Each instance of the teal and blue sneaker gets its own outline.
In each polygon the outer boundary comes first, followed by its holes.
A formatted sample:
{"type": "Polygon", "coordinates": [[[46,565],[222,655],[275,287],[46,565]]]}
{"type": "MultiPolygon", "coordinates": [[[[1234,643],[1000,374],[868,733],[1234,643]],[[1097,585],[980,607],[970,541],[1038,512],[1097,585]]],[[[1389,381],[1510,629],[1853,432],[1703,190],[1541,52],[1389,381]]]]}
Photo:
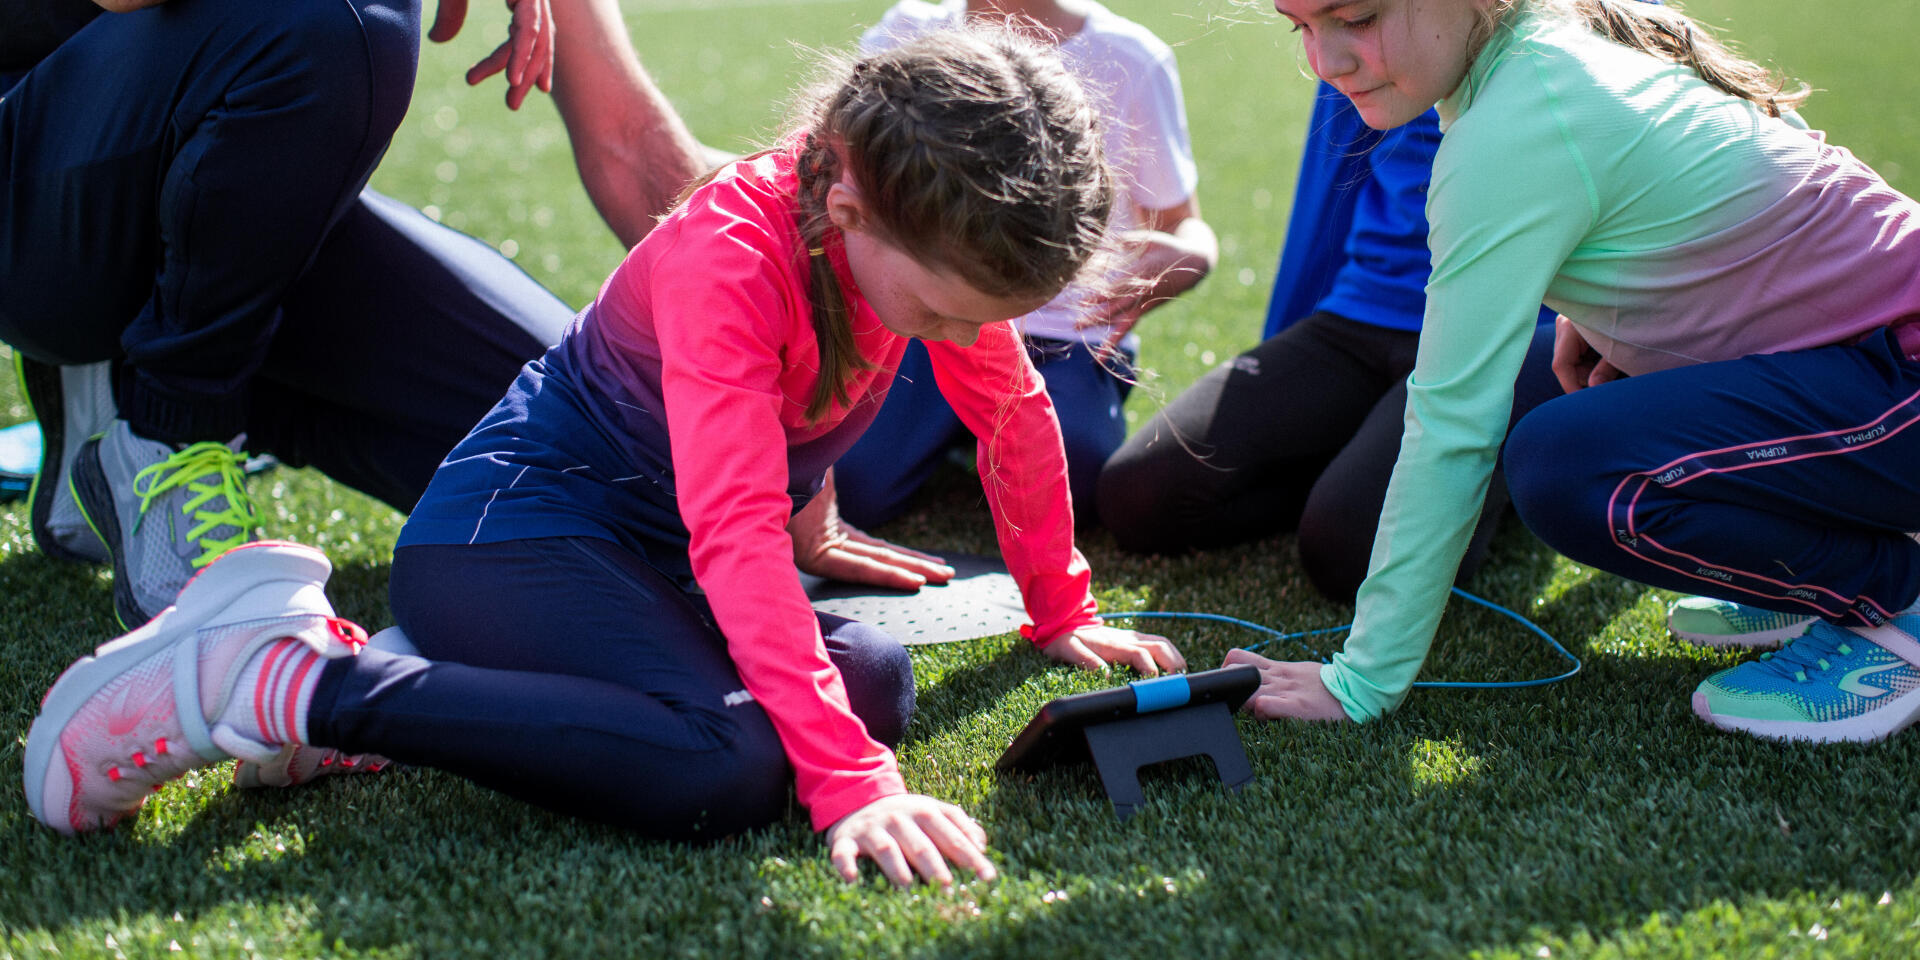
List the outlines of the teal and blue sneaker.
{"type": "Polygon", "coordinates": [[[1668,625],[1674,635],[1697,645],[1713,648],[1772,648],[1805,633],[1818,618],[1810,615],[1783,613],[1710,597],[1690,596],[1675,600],[1668,611],[1668,625]]]}
{"type": "Polygon", "coordinates": [[[198,442],[180,449],[136,435],[125,420],[115,419],[107,430],[80,446],[71,471],[72,493],[83,517],[110,553],[114,571],[115,612],[125,628],[136,628],[170,605],[194,574],[228,550],[259,538],[259,516],[246,490],[244,435],[229,443],[198,442]]]}
{"type": "Polygon", "coordinates": [[[1912,636],[1920,627],[1920,615],[1909,614],[1894,618],[1890,626],[1860,631],[1819,621],[1780,650],[1714,674],[1701,683],[1691,699],[1695,713],[1716,727],[1772,738],[1823,742],[1880,740],[1920,719],[1920,642],[1912,636]]]}

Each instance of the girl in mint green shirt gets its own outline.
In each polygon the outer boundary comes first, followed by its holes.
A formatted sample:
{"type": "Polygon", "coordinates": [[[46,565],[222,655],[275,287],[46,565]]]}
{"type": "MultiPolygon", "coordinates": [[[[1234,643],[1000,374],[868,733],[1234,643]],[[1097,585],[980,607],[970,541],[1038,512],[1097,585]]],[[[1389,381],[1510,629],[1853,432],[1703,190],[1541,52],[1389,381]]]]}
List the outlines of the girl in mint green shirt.
{"type": "Polygon", "coordinates": [[[1920,548],[1899,533],[1920,528],[1920,491],[1856,485],[1857,478],[1920,477],[1920,454],[1895,426],[1909,373],[1920,393],[1920,209],[1844,150],[1807,131],[1791,111],[1805,91],[1787,92],[1676,11],[1625,0],[1277,0],[1276,8],[1296,25],[1314,72],[1348,96],[1370,127],[1393,128],[1438,102],[1443,132],[1428,203],[1433,270],[1401,450],[1347,647],[1329,663],[1278,663],[1236,652],[1266,674],[1252,707],[1259,715],[1370,721],[1400,703],[1424,660],[1504,437],[1514,381],[1540,301],[1563,313],[1554,367],[1571,395],[1548,403],[1518,427],[1506,463],[1522,520],[1570,557],[1648,582],[1778,609],[1810,609],[1829,623],[1779,654],[1785,673],[1709,678],[1694,703],[1709,721],[1768,734],[1832,737],[1834,717],[1856,719],[1906,697],[1898,709],[1841,736],[1885,735],[1920,713],[1920,640],[1860,634],[1895,622],[1920,592],[1920,548]],[[1783,440],[1865,434],[1878,422],[1889,429],[1834,449],[1804,450],[1783,440]],[[1848,493],[1886,509],[1826,511],[1848,493]],[[1722,447],[1756,453],[1754,460],[1714,461],[1722,447]],[[1815,362],[1827,348],[1854,351],[1841,362],[1815,362]],[[1887,683],[1843,682],[1861,668],[1887,683]],[[1734,700],[1769,704],[1745,717],[1734,700]],[[1862,687],[1883,693],[1847,705],[1862,687]],[[1791,574],[1769,565],[1791,555],[1791,574]],[[1833,402],[1803,410],[1808,395],[1833,402]]]}

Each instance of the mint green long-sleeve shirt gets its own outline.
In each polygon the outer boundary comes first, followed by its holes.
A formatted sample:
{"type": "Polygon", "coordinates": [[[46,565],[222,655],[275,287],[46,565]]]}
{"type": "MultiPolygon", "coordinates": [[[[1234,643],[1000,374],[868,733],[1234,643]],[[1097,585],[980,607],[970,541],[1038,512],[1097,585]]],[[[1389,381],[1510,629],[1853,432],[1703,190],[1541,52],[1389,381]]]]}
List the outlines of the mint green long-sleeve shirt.
{"type": "Polygon", "coordinates": [[[1402,701],[1426,656],[1480,509],[1509,418],[1513,388],[1542,301],[1569,317],[1602,355],[1627,374],[1841,342],[1893,325],[1910,353],[1919,349],[1920,209],[1847,152],[1798,124],[1712,88],[1690,70],[1617,45],[1577,23],[1526,12],[1496,32],[1458,89],[1439,105],[1443,132],[1428,200],[1432,270],[1416,368],[1410,378],[1402,448],[1390,484],[1350,640],[1321,672],[1322,680],[1355,721],[1376,718],[1402,701]]]}

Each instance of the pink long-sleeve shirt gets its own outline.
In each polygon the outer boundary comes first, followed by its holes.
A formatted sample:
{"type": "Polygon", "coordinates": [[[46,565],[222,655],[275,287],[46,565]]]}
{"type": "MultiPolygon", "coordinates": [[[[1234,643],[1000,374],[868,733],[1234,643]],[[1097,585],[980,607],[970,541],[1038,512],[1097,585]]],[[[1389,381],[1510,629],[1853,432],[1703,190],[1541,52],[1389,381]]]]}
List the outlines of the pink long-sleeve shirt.
{"type": "MultiPolygon", "coordinates": [[[[669,439],[675,504],[687,530],[692,576],[704,591],[748,691],[770,716],[796,774],[798,793],[819,830],[869,802],[906,791],[891,752],[870,737],[852,711],[795,570],[790,535],[791,489],[809,485],[870,421],[893,377],[908,340],[884,328],[855,286],[838,243],[828,243],[829,254],[850,306],[857,349],[873,366],[855,373],[847,385],[849,406],[836,405],[817,423],[804,416],[820,366],[808,295],[808,258],[796,222],[794,156],[788,149],[737,163],[697,191],[634,249],[605,285],[574,335],[595,339],[591,351],[639,396],[658,398],[669,439]]],[[[978,438],[981,474],[1004,556],[1033,620],[1028,635],[1039,645],[1098,621],[1087,565],[1073,545],[1065,460],[1057,422],[1039,376],[1009,324],[992,324],[971,347],[928,342],[941,392],[978,438]]]]}

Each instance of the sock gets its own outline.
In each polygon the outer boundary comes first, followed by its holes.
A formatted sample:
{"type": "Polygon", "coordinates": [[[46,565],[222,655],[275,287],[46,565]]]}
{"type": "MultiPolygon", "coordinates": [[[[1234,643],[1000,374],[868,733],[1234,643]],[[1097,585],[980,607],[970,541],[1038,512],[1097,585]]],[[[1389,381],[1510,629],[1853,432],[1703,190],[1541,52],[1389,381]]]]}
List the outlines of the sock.
{"type": "Polygon", "coordinates": [[[306,643],[284,637],[260,648],[243,668],[234,689],[236,694],[218,720],[245,737],[272,746],[289,743],[308,744],[307,714],[325,660],[306,643]]]}

